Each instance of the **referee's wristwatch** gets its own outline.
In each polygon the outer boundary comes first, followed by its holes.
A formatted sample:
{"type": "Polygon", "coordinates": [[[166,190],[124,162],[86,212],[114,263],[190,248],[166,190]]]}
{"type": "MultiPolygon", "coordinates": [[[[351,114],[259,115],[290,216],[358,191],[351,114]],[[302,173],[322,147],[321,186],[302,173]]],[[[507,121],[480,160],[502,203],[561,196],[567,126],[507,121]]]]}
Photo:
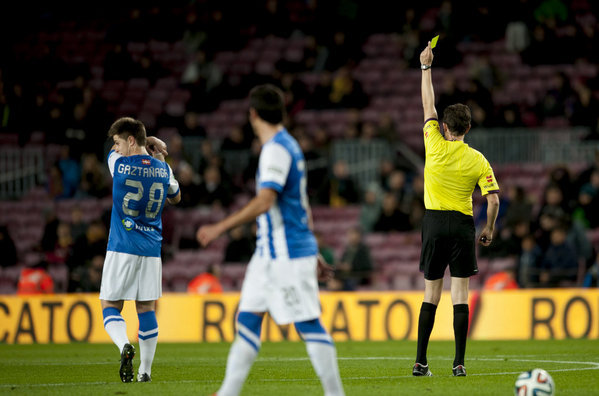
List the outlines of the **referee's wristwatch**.
{"type": "Polygon", "coordinates": [[[427,70],[431,68],[432,66],[432,64],[430,65],[421,64],[421,70],[427,70]]]}

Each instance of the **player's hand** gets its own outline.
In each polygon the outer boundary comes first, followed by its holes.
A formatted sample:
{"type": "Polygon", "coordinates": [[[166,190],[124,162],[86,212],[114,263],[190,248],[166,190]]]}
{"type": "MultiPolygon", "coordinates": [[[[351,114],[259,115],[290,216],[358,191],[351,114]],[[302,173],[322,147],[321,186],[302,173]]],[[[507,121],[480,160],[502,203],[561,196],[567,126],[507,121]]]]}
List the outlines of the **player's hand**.
{"type": "Polygon", "coordinates": [[[152,136],[148,136],[146,140],[146,149],[147,149],[153,157],[155,153],[159,153],[166,157],[168,154],[167,147],[166,143],[159,139],[159,138],[152,136]]]}
{"type": "Polygon", "coordinates": [[[319,282],[324,282],[328,281],[332,278],[334,273],[334,269],[327,263],[326,262],[322,256],[322,255],[318,254],[317,259],[317,278],[319,282]]]}
{"type": "Polygon", "coordinates": [[[196,234],[196,237],[199,243],[204,247],[205,247],[214,240],[220,236],[222,232],[217,224],[213,224],[209,225],[206,225],[199,228],[196,234]]]}
{"type": "Polygon", "coordinates": [[[431,46],[431,42],[429,40],[427,47],[422,51],[420,55],[420,59],[421,65],[431,65],[434,57],[431,46]]]}
{"type": "Polygon", "coordinates": [[[494,230],[488,227],[485,227],[482,231],[478,238],[478,242],[483,246],[487,247],[488,246],[492,243],[493,233],[494,235],[494,230]]]}

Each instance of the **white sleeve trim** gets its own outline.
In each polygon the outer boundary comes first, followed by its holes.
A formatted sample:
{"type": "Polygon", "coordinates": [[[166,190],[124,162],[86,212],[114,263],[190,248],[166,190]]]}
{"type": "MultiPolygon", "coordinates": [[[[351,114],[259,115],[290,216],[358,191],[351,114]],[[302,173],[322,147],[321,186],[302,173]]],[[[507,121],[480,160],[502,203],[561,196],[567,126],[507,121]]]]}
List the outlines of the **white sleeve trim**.
{"type": "Polygon", "coordinates": [[[179,191],[179,184],[175,177],[171,167],[167,163],[167,165],[169,169],[170,176],[169,177],[169,186],[167,194],[167,197],[172,198],[176,196],[179,191]]]}
{"type": "Polygon", "coordinates": [[[115,164],[118,159],[122,157],[122,156],[112,149],[109,153],[107,163],[108,161],[108,165],[110,172],[111,176],[114,177],[114,170],[115,164]]]}
{"type": "Polygon", "coordinates": [[[277,143],[269,143],[264,146],[259,160],[260,184],[267,183],[274,183],[282,187],[285,185],[290,169],[292,161],[291,153],[281,145],[277,143]]]}

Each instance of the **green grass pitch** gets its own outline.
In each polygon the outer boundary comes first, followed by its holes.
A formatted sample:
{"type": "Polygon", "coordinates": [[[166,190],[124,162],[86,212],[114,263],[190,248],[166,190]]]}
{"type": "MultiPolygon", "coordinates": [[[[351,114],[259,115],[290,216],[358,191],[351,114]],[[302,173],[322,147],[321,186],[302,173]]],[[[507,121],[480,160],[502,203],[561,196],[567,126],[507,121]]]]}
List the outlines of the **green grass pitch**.
{"type": "MultiPolygon", "coordinates": [[[[599,340],[566,340],[561,341],[468,341],[466,366],[469,376],[458,378],[451,377],[454,342],[431,342],[429,349],[429,364],[434,376],[425,378],[411,377],[411,371],[416,347],[414,342],[404,341],[382,342],[337,342],[340,371],[347,395],[512,395],[514,382],[520,372],[537,367],[546,369],[554,378],[558,395],[599,395],[599,340]]],[[[151,383],[121,383],[118,375],[119,355],[113,344],[0,345],[0,395],[209,395],[217,390],[224,374],[226,359],[230,344],[175,344],[159,343],[154,363],[151,383]]],[[[242,395],[322,395],[321,387],[308,359],[303,344],[298,342],[264,343],[242,391],[242,395]]],[[[137,368],[139,351],[136,344],[137,355],[134,363],[137,368]]]]}

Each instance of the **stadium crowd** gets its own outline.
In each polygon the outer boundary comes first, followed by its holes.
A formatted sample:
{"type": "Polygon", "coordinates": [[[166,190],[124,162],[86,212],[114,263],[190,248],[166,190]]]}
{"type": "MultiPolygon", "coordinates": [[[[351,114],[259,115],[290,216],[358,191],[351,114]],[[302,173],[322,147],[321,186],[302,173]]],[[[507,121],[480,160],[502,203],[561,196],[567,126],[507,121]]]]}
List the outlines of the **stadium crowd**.
{"type": "MultiPolygon", "coordinates": [[[[372,255],[369,234],[417,234],[424,211],[422,170],[401,159],[380,159],[378,177],[368,185],[361,185],[343,159],[332,160],[331,147],[337,140],[383,141],[394,147],[406,139],[402,119],[383,113],[375,121],[363,116],[375,98],[370,83],[360,70],[375,54],[369,44],[376,35],[390,37],[395,46],[380,48],[400,73],[419,66],[418,51],[436,32],[442,33],[434,61],[444,70],[437,108],[461,101],[472,108],[474,128],[563,127],[582,126],[589,130],[584,139],[599,139],[599,79],[594,65],[598,64],[597,6],[590,1],[514,0],[507,2],[421,2],[401,13],[386,12],[387,1],[268,1],[235,3],[235,7],[212,1],[181,2],[172,7],[155,1],[113,13],[98,4],[70,9],[41,9],[3,39],[13,51],[0,61],[0,141],[22,147],[45,146],[48,166],[42,188],[52,201],[98,200],[111,196],[111,181],[105,164],[107,128],[115,118],[126,114],[143,120],[150,132],[165,139],[169,147],[168,161],[181,184],[181,208],[165,210],[165,267],[181,249],[203,254],[194,238],[173,230],[177,211],[219,217],[251,197],[260,146],[252,132],[241,105],[236,123],[226,125],[224,131],[202,124],[227,101],[243,103],[251,85],[268,82],[281,86],[287,97],[290,132],[299,140],[308,164],[309,196],[313,207],[355,208],[347,239],[333,239],[321,230],[321,249],[337,269],[337,277],[324,287],[339,291],[382,287],[377,282],[382,266],[372,255]],[[496,62],[492,52],[459,50],[497,42],[524,67],[547,67],[547,79],[534,95],[525,91],[514,101],[493,101],[512,84],[508,71],[496,62]],[[300,121],[301,115],[330,110],[346,111],[349,120],[334,134],[323,124],[313,128],[300,121]],[[300,40],[301,46],[288,48],[283,56],[266,47],[251,49],[257,41],[288,44],[300,40]],[[450,71],[467,64],[466,85],[450,71]],[[570,64],[586,72],[568,72],[556,65],[570,64]],[[243,166],[230,165],[232,158],[245,157],[243,166]],[[234,53],[236,62],[223,61],[234,53]]],[[[568,165],[546,166],[543,196],[533,196],[524,187],[502,179],[498,169],[502,203],[496,238],[491,248],[479,250],[481,260],[512,259],[508,267],[520,287],[597,284],[598,246],[588,233],[599,228],[599,155],[585,169],[572,169],[568,165]]],[[[73,204],[70,220],[59,219],[51,207],[45,214],[45,229],[35,249],[40,255],[30,266],[67,268],[68,277],[55,280],[54,291],[98,291],[107,238],[110,208],[92,220],[84,222],[80,206],[73,204]]],[[[246,262],[253,251],[255,228],[242,227],[232,230],[220,248],[217,264],[246,262]]],[[[3,268],[24,264],[24,258],[10,238],[13,225],[0,220],[0,252],[3,268]]],[[[476,225],[483,224],[485,211],[477,202],[476,225]]],[[[198,274],[187,274],[186,282],[198,274]]]]}

